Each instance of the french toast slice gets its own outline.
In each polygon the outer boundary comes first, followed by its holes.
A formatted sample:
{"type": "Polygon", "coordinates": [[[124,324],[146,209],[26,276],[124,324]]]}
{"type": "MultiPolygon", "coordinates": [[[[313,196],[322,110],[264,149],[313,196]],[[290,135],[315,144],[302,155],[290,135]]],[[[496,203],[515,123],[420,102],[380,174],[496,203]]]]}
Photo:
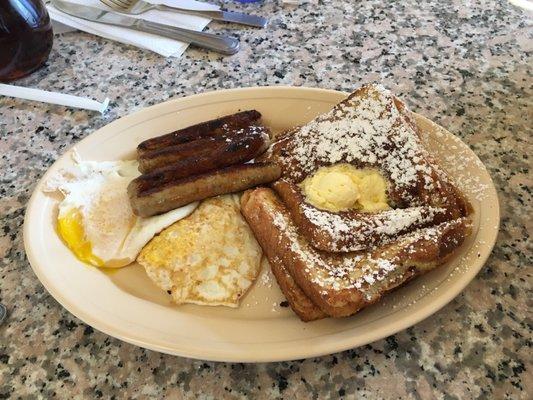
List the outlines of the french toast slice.
{"type": "Polygon", "coordinates": [[[472,212],[468,201],[423,146],[420,136],[426,134],[417,127],[415,115],[410,112],[401,101],[379,85],[369,85],[358,89],[328,112],[319,116],[306,125],[292,129],[276,138],[263,160],[278,163],[282,170],[282,178],[272,185],[287,207],[300,231],[315,249],[331,252],[345,252],[358,251],[392,241],[400,235],[425,227],[467,216],[472,212]],[[387,197],[391,209],[372,213],[363,212],[356,209],[334,212],[315,207],[306,200],[301,183],[320,168],[341,163],[349,164],[359,168],[377,169],[387,181],[387,197]]]}
{"type": "Polygon", "coordinates": [[[397,238],[393,242],[363,251],[340,254],[325,252],[315,249],[299,231],[288,210],[272,190],[267,188],[259,188],[245,192],[241,200],[241,210],[273,268],[274,273],[291,306],[303,321],[317,319],[320,315],[319,310],[329,317],[342,317],[351,315],[363,308],[378,301],[385,293],[430,270],[446,261],[470,233],[471,225],[468,218],[461,217],[427,228],[422,228],[397,238]],[[301,291],[289,289],[291,281],[283,272],[287,272],[301,291]],[[305,300],[302,292],[315,307],[305,300]]]}

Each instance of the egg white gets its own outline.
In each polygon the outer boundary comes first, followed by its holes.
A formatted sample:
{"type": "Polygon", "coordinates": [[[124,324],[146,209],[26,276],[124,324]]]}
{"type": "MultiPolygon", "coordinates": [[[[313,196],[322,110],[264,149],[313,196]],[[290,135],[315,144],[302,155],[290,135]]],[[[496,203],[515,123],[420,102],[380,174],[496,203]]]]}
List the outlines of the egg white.
{"type": "Polygon", "coordinates": [[[198,204],[196,202],[160,215],[147,218],[138,217],[132,211],[127,193],[127,187],[130,181],[140,175],[137,161],[108,161],[104,162],[82,161],[78,154],[73,150],[73,165],[63,170],[48,180],[45,191],[60,191],[64,197],[58,206],[57,228],[59,234],[67,245],[82,261],[101,267],[119,268],[132,263],[146,243],[150,241],[155,235],[168,226],[192,213],[198,204]]]}

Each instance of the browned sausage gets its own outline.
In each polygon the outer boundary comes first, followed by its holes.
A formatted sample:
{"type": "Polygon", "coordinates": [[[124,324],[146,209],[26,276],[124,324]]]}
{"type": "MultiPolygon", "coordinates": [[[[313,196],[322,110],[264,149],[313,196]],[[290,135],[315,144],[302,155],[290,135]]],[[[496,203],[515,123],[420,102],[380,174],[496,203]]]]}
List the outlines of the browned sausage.
{"type": "Polygon", "coordinates": [[[222,169],[190,177],[182,178],[155,185],[139,184],[138,178],[133,180],[128,187],[128,192],[132,208],[135,214],[144,217],[160,214],[196,201],[223,194],[237,192],[276,180],[280,177],[281,173],[280,167],[272,163],[249,163],[230,166],[222,169]]]}
{"type": "Polygon", "coordinates": [[[200,174],[206,172],[231,165],[242,163],[256,157],[265,151],[268,145],[268,140],[261,143],[254,143],[244,146],[242,150],[237,152],[231,151],[222,154],[223,156],[207,153],[200,156],[195,155],[189,158],[183,159],[164,167],[159,168],[143,174],[136,179],[137,184],[141,190],[145,185],[150,186],[156,186],[172,180],[200,174]]]}
{"type": "Polygon", "coordinates": [[[238,130],[231,137],[223,136],[202,138],[186,143],[146,152],[139,159],[139,170],[143,173],[154,172],[159,168],[172,166],[175,171],[181,171],[182,176],[193,175],[214,169],[247,161],[261,154],[267,149],[269,142],[268,130],[263,127],[252,126],[238,130]]]}
{"type": "Polygon", "coordinates": [[[137,148],[139,157],[143,155],[145,152],[184,143],[204,137],[224,135],[251,125],[259,120],[262,114],[255,110],[250,110],[228,115],[223,117],[198,124],[160,136],[146,140],[140,143],[137,148]]]}

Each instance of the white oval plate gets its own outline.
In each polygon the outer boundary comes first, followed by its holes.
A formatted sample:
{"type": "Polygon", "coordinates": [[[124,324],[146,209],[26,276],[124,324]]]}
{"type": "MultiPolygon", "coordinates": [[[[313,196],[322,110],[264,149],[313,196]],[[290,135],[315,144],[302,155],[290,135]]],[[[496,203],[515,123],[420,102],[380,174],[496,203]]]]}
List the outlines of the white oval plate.
{"type": "MultiPolygon", "coordinates": [[[[68,151],[48,171],[37,186],[28,205],[24,227],[24,242],[28,258],[36,275],[54,298],[79,319],[99,330],[129,343],[166,353],[207,360],[246,362],[281,361],[323,355],[363,345],[388,336],[415,324],[438,310],[454,298],[474,277],[489,256],[498,232],[499,210],[497,195],[491,179],[483,165],[471,150],[456,137],[420,116],[417,120],[427,134],[427,144],[469,197],[475,208],[475,231],[452,261],[392,293],[381,302],[349,318],[323,320],[304,324],[289,309],[278,306],[284,299],[267,266],[238,309],[189,305],[179,307],[170,303],[170,297],[153,285],[139,265],[134,264],[109,274],[79,262],[60,240],[55,231],[55,215],[57,201],[42,192],[44,181],[60,169],[73,162],[68,151]]],[[[84,160],[115,160],[133,158],[136,145],[142,140],[240,110],[257,109],[262,113],[264,123],[276,131],[307,122],[318,114],[326,111],[345,97],[345,93],[327,90],[290,87],[265,87],[218,91],[172,100],[140,111],[120,119],[96,131],[75,146],[84,160]]]]}

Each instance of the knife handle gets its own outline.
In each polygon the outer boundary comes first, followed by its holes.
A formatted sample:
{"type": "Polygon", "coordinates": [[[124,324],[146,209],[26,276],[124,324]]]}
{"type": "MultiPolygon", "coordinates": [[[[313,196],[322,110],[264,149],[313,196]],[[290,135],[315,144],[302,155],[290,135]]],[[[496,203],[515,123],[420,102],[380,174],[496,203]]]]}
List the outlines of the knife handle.
{"type": "Polygon", "coordinates": [[[136,25],[137,29],[141,30],[145,32],[163,36],[188,43],[192,44],[199,47],[205,48],[225,54],[231,55],[239,52],[240,44],[238,39],[232,37],[221,35],[217,35],[203,32],[195,31],[183,28],[169,26],[139,19],[136,25]]]}

